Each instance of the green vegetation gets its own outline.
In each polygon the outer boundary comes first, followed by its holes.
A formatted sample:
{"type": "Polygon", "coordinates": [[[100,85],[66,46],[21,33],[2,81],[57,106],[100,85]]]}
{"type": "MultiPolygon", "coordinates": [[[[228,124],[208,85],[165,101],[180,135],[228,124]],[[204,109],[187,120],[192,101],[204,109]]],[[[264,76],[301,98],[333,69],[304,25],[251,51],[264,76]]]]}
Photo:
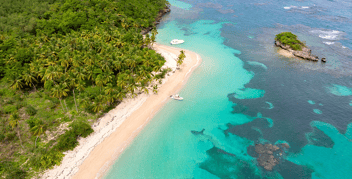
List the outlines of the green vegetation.
{"type": "Polygon", "coordinates": [[[91,125],[101,115],[121,102],[123,98],[136,96],[137,92],[153,90],[157,94],[157,85],[150,87],[153,81],[160,81],[169,70],[161,68],[165,62],[162,56],[149,48],[155,41],[155,37],[157,33],[155,29],[144,37],[140,34],[142,28],[152,27],[160,10],[168,5],[167,0],[17,0],[0,0],[0,178],[30,178],[55,165],[60,164],[63,157],[63,152],[74,149],[78,144],[78,137],[86,137],[93,132],[91,125]]]}
{"type": "Polygon", "coordinates": [[[281,33],[276,35],[275,40],[279,41],[280,42],[285,45],[289,45],[293,50],[297,50],[301,51],[305,44],[298,40],[296,35],[295,35],[290,32],[283,32],[281,33]]]}
{"type": "Polygon", "coordinates": [[[180,54],[177,59],[177,64],[178,66],[182,65],[184,60],[186,57],[185,52],[184,54],[184,50],[182,50],[181,49],[180,54]]]}

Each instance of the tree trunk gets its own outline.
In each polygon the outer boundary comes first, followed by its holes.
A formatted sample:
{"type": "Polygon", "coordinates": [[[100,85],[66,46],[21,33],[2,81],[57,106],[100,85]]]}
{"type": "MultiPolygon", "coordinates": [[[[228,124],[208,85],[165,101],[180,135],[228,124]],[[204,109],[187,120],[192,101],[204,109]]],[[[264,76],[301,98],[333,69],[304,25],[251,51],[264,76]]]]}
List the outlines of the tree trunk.
{"type": "MultiPolygon", "coordinates": [[[[80,99],[78,99],[78,106],[80,106],[80,99]]],[[[81,92],[79,90],[79,96],[81,96],[81,92]]]]}
{"type": "Polygon", "coordinates": [[[22,141],[20,135],[19,129],[17,129],[18,136],[20,140],[20,144],[22,147],[23,148],[24,148],[22,144],[22,141]]]}
{"type": "Polygon", "coordinates": [[[77,113],[78,112],[77,105],[75,97],[74,89],[73,88],[73,92],[74,100],[77,113]]]}
{"type": "Polygon", "coordinates": [[[68,110],[67,105],[65,100],[64,98],[64,102],[66,109],[67,112],[68,110]]]}
{"type": "Polygon", "coordinates": [[[62,98],[59,98],[61,106],[62,106],[63,112],[65,112],[61,99],[62,98]]]}
{"type": "Polygon", "coordinates": [[[37,90],[34,84],[32,83],[34,82],[31,82],[36,92],[37,90]]]}
{"type": "Polygon", "coordinates": [[[37,136],[35,142],[35,149],[36,147],[36,143],[39,136],[37,136]]]}

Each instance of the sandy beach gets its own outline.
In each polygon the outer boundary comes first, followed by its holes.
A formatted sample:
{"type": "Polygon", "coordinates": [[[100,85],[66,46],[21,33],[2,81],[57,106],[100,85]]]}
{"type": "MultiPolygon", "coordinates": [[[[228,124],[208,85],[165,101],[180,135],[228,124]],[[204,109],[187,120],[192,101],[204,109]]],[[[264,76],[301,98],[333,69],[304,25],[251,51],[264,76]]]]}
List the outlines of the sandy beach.
{"type": "Polygon", "coordinates": [[[278,48],[277,53],[283,56],[290,58],[295,57],[290,51],[280,48],[278,48]]]}
{"type": "Polygon", "coordinates": [[[79,139],[79,146],[72,151],[66,152],[63,160],[60,166],[56,166],[52,169],[47,171],[43,174],[42,178],[75,178],[80,179],[101,178],[123,151],[133,140],[144,127],[170,98],[169,96],[178,92],[184,85],[191,74],[201,62],[201,57],[197,54],[191,51],[185,50],[186,58],[180,69],[176,70],[176,59],[182,49],[156,44],[153,45],[154,49],[159,53],[165,57],[166,61],[164,68],[170,68],[175,72],[170,72],[163,81],[161,87],[159,86],[158,94],[153,94],[151,89],[149,94],[143,93],[134,98],[127,98],[114,109],[110,111],[101,118],[93,125],[94,133],[87,137],[79,139]]]}

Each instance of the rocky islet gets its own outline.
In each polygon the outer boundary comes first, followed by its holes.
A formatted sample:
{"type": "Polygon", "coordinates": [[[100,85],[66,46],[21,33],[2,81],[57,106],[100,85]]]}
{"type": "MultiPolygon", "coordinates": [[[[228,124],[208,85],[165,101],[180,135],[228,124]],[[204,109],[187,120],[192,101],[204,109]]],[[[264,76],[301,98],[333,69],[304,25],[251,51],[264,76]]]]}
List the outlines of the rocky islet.
{"type": "MultiPolygon", "coordinates": [[[[311,54],[311,49],[303,45],[301,50],[295,50],[289,45],[282,43],[280,40],[276,39],[275,40],[275,46],[280,47],[280,48],[288,51],[296,57],[301,58],[306,60],[315,61],[315,62],[319,61],[319,57],[311,54]]],[[[325,63],[327,61],[326,58],[322,58],[321,61],[321,62],[325,63]]]]}

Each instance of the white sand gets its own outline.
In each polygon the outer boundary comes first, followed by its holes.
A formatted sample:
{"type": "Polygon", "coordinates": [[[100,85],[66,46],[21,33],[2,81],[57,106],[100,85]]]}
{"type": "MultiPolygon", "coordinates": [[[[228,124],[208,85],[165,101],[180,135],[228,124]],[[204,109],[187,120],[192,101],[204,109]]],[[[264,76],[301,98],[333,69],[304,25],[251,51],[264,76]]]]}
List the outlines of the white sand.
{"type": "Polygon", "coordinates": [[[143,93],[132,99],[126,99],[114,109],[110,111],[101,118],[93,126],[94,132],[86,138],[79,138],[79,146],[72,151],[66,152],[62,162],[60,166],[56,166],[52,169],[46,171],[41,178],[80,178],[84,179],[93,178],[100,178],[109,168],[123,150],[152,118],[157,111],[165,104],[171,94],[177,93],[185,83],[193,70],[201,63],[201,59],[199,55],[185,49],[186,54],[186,58],[180,70],[176,70],[176,59],[179,54],[181,49],[155,44],[154,49],[165,57],[166,61],[164,68],[170,67],[175,73],[171,72],[167,75],[159,89],[158,94],[152,94],[152,91],[148,94],[143,93]]]}

